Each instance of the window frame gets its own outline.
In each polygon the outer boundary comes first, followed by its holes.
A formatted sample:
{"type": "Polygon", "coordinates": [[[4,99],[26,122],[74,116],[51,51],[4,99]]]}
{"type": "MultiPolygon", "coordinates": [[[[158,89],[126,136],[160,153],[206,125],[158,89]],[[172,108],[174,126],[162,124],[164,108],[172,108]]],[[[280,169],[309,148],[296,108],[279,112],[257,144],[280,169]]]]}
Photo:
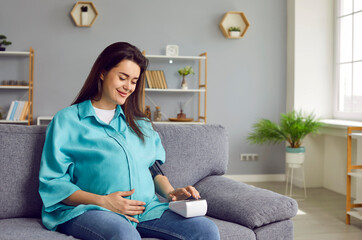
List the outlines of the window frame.
{"type": "Polygon", "coordinates": [[[344,15],[340,15],[341,8],[341,4],[340,4],[342,0],[335,0],[335,15],[334,19],[335,23],[334,22],[335,36],[335,59],[334,76],[335,80],[334,105],[333,103],[334,108],[333,112],[334,118],[339,119],[358,120],[362,120],[362,112],[345,111],[341,111],[339,106],[340,102],[339,100],[340,96],[340,66],[344,64],[348,64],[348,63],[352,64],[351,74],[352,88],[353,93],[353,77],[354,71],[353,67],[354,63],[362,62],[362,60],[355,60],[353,57],[354,47],[354,14],[362,12],[362,10],[354,12],[354,0],[352,0],[352,12],[344,15]],[[345,62],[340,62],[340,31],[341,33],[340,26],[340,19],[348,16],[352,16],[352,37],[351,35],[352,41],[352,60],[345,62]]]}

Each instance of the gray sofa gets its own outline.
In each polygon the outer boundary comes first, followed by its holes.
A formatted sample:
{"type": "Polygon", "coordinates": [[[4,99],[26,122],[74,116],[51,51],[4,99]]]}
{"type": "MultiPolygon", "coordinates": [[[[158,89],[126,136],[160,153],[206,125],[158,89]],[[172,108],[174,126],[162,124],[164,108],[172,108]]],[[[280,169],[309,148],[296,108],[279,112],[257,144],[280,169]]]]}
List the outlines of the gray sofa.
{"type": "MultiPolygon", "coordinates": [[[[198,189],[202,197],[208,200],[208,216],[218,225],[221,235],[221,239],[248,239],[293,239],[293,225],[291,218],[296,215],[298,206],[295,200],[276,193],[231,180],[222,176],[226,172],[228,157],[228,136],[226,131],[222,126],[216,125],[156,125],[156,129],[159,133],[166,151],[166,163],[161,167],[170,180],[174,187],[193,185],[198,189]]],[[[42,226],[40,218],[42,203],[38,193],[38,177],[39,165],[45,134],[46,126],[41,126],[0,125],[0,240],[26,239],[47,240],[74,239],[74,238],[55,232],[48,231],[42,226]]]]}

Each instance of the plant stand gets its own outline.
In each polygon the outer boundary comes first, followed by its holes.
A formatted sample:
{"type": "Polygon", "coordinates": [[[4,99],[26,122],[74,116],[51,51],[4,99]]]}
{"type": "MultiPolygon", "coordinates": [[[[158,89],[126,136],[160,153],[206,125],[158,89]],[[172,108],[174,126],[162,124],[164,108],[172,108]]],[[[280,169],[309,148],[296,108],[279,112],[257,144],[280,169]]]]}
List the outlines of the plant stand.
{"type": "Polygon", "coordinates": [[[285,196],[286,195],[292,197],[293,195],[292,189],[293,187],[293,175],[294,169],[299,168],[301,169],[303,177],[304,194],[304,198],[307,198],[306,187],[305,182],[304,165],[305,164],[300,165],[300,166],[289,164],[287,164],[286,184],[285,196]],[[288,186],[289,188],[289,193],[288,190],[288,186]]]}
{"type": "Polygon", "coordinates": [[[292,191],[293,185],[293,177],[294,169],[296,169],[300,168],[302,172],[303,179],[304,193],[304,199],[307,197],[305,180],[304,167],[304,162],[305,152],[304,154],[305,149],[304,148],[296,149],[287,148],[286,157],[287,170],[286,177],[286,186],[285,195],[292,197],[293,193],[292,191]],[[289,194],[288,191],[288,187],[289,189],[289,194]]]}

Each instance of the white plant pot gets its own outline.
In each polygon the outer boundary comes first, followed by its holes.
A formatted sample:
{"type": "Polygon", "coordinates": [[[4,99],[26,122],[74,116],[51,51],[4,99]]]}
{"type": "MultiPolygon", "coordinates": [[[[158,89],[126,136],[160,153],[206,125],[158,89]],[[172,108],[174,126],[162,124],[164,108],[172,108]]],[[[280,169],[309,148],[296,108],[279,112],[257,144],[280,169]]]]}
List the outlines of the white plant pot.
{"type": "Polygon", "coordinates": [[[229,32],[230,36],[231,37],[240,37],[241,33],[240,31],[231,31],[229,32]]]}
{"type": "Polygon", "coordinates": [[[289,168],[300,168],[304,162],[305,156],[305,149],[304,147],[295,149],[287,147],[286,152],[286,163],[287,163],[289,168]]]}

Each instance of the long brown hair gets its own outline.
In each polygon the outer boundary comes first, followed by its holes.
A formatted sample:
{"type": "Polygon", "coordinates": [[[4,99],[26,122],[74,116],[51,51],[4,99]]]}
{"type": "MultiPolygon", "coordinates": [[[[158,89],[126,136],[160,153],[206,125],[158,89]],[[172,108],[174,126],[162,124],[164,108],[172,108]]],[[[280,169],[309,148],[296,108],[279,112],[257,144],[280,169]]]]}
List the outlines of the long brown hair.
{"type": "Polygon", "coordinates": [[[138,48],[126,42],[116,42],[107,47],[103,51],[98,57],[93,66],[83,86],[77,96],[72,105],[77,104],[86,100],[94,100],[98,101],[101,97],[103,80],[102,82],[100,78],[102,72],[108,72],[123,60],[130,60],[137,64],[140,68],[140,75],[134,92],[126,99],[125,103],[121,106],[125,114],[127,122],[134,132],[144,141],[144,135],[135,120],[142,119],[146,120],[148,119],[141,109],[141,100],[143,96],[143,90],[145,82],[145,72],[148,66],[148,59],[142,54],[138,48]]]}

